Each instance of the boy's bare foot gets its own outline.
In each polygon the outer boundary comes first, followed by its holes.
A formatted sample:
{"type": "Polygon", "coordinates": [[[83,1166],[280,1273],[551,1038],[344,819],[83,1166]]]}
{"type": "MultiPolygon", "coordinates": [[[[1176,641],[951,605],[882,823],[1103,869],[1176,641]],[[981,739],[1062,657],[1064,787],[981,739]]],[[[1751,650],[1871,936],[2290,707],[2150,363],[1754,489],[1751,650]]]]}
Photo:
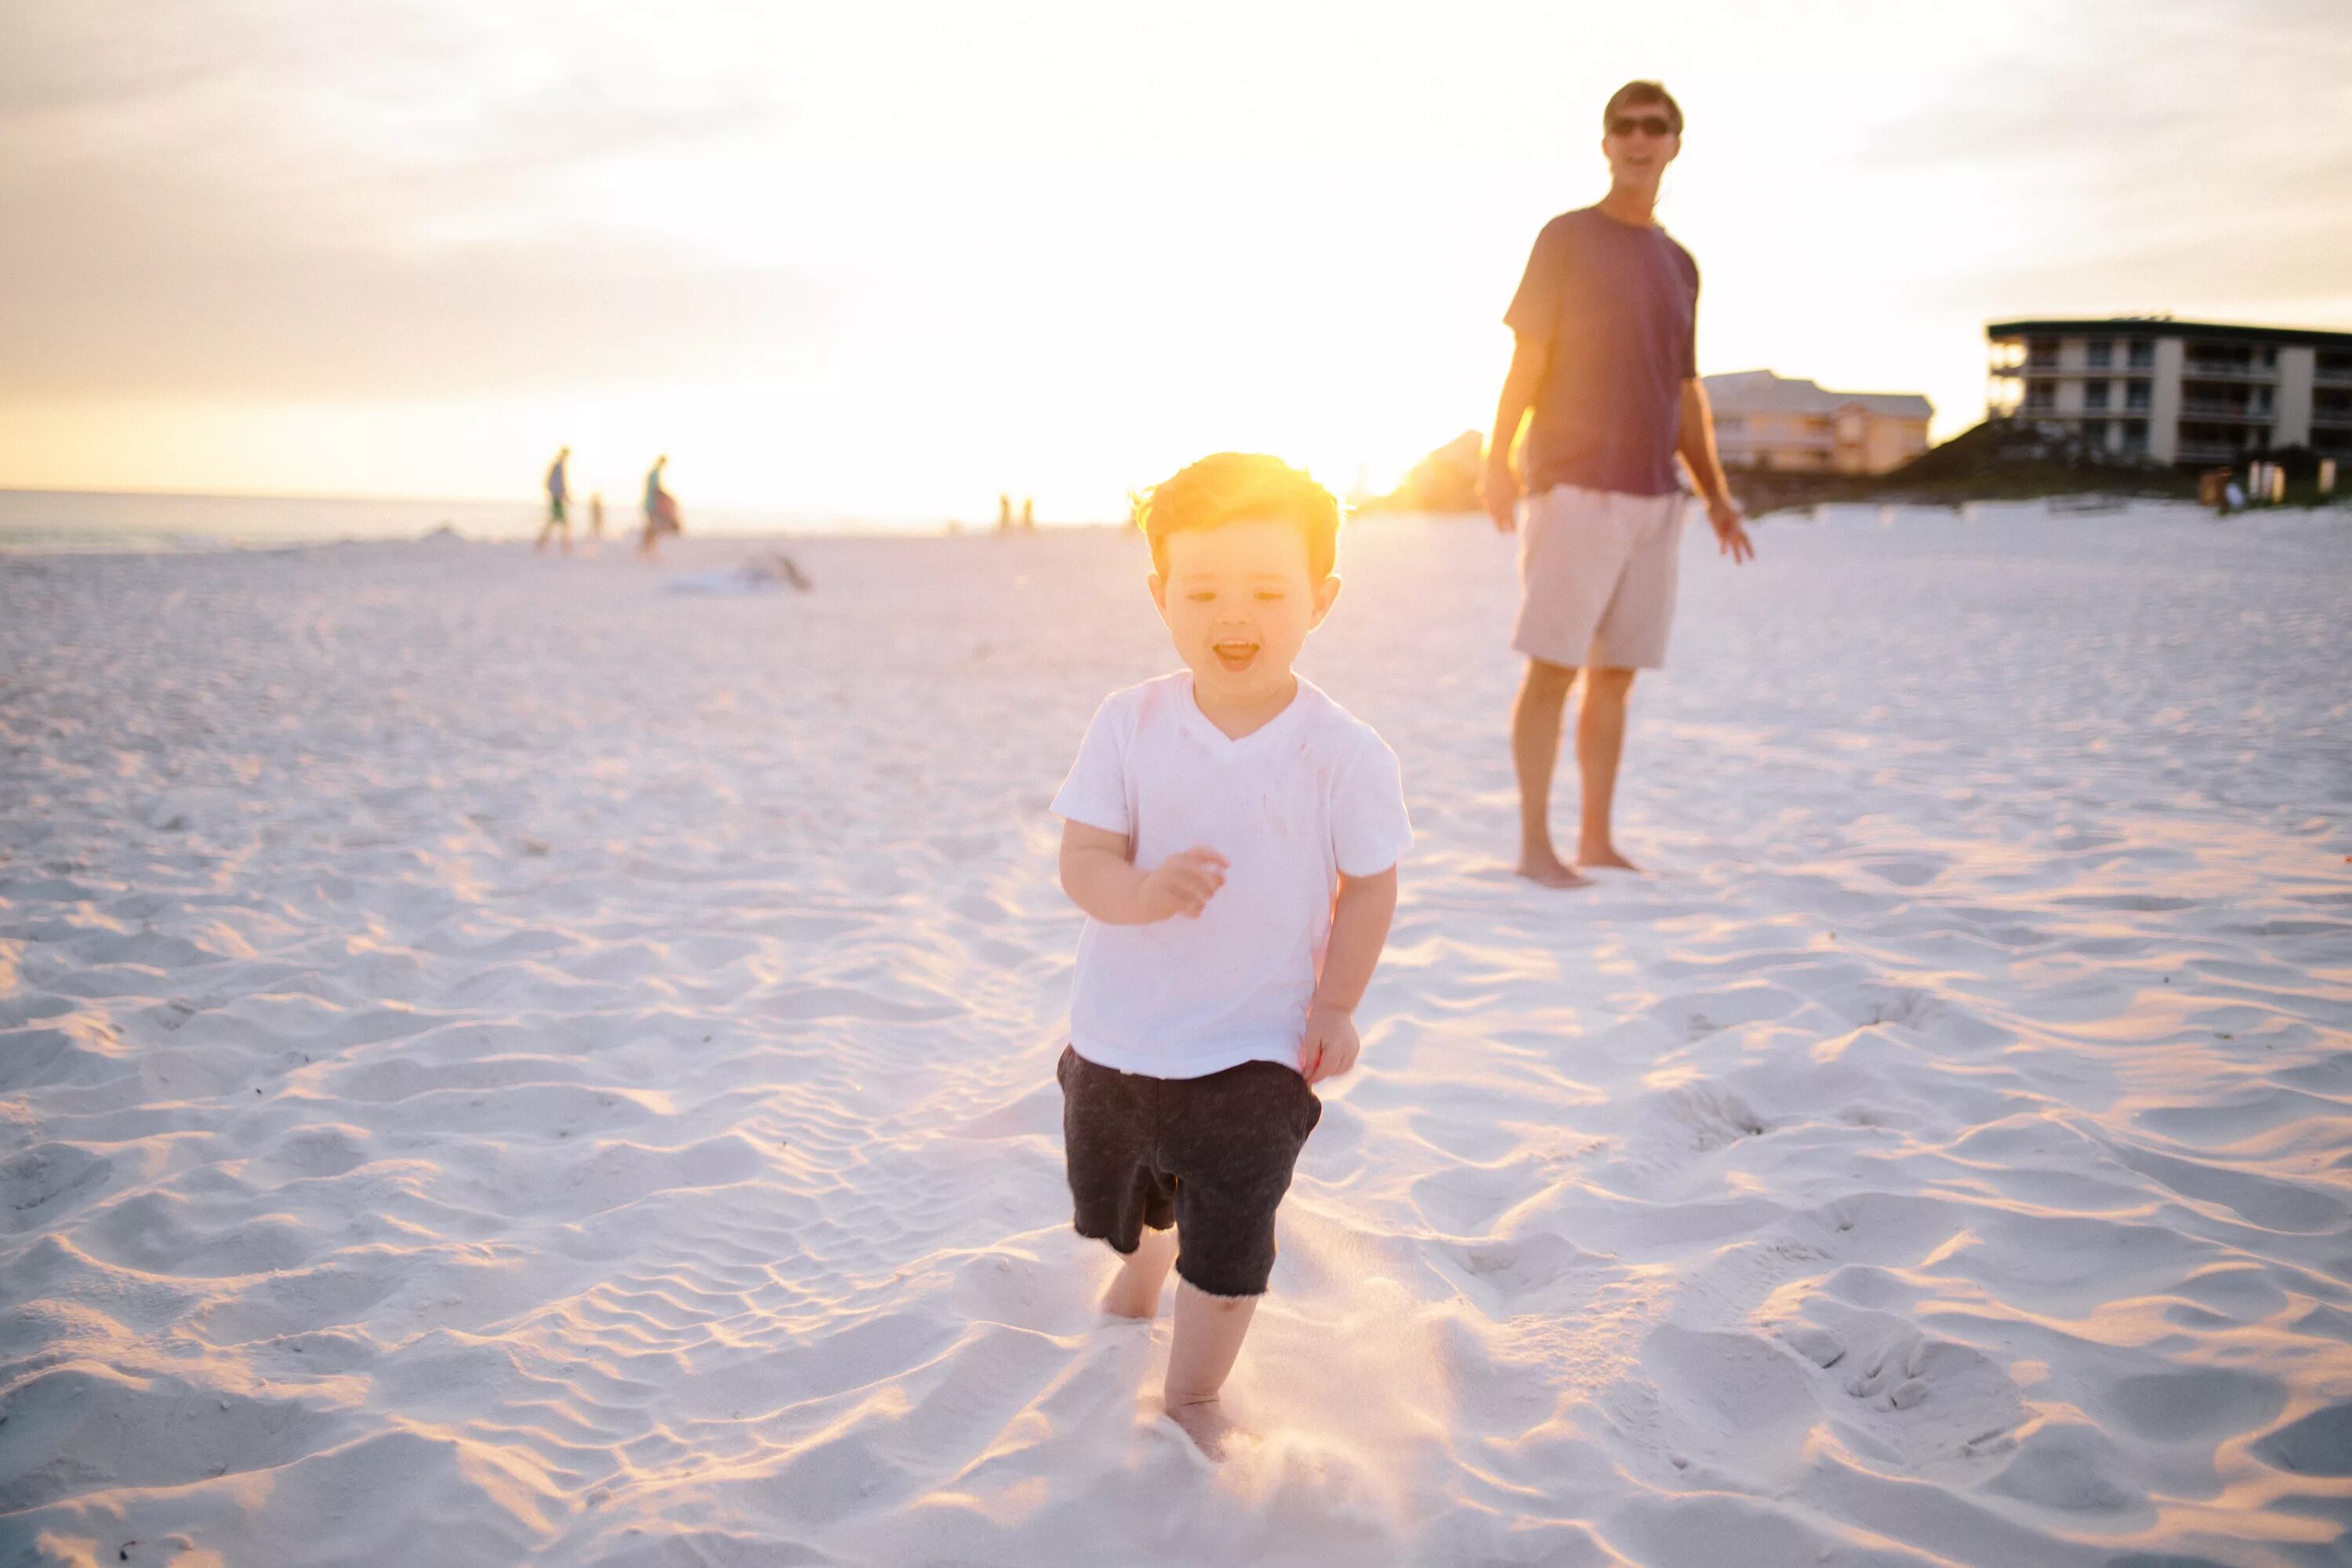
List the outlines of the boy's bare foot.
{"type": "Polygon", "coordinates": [[[1120,1317],[1142,1320],[1153,1319],[1157,1314],[1159,1290],[1156,1282],[1148,1298],[1142,1294],[1129,1270],[1122,1268],[1104,1292],[1098,1304],[1105,1312],[1120,1317]]]}
{"type": "Polygon", "coordinates": [[[1150,1319],[1156,1316],[1162,1286],[1177,1250],[1174,1232],[1142,1229],[1135,1253],[1121,1256],[1121,1265],[1101,1299],[1100,1305],[1109,1314],[1133,1319],[1150,1319]]]}
{"type": "Polygon", "coordinates": [[[1165,1414],[1182,1429],[1206,1458],[1216,1463],[1223,1463],[1230,1455],[1234,1440],[1248,1435],[1224,1415],[1218,1398],[1213,1397],[1205,1400],[1165,1406],[1165,1414]]]}
{"type": "Polygon", "coordinates": [[[1546,887],[1556,889],[1570,889],[1589,885],[1589,880],[1574,868],[1560,862],[1553,853],[1545,852],[1524,852],[1515,870],[1517,875],[1546,887]]]}
{"type": "Polygon", "coordinates": [[[1618,852],[1612,845],[1604,844],[1596,847],[1580,847],[1577,863],[1581,867],[1612,868],[1638,872],[1643,869],[1618,852]]]}

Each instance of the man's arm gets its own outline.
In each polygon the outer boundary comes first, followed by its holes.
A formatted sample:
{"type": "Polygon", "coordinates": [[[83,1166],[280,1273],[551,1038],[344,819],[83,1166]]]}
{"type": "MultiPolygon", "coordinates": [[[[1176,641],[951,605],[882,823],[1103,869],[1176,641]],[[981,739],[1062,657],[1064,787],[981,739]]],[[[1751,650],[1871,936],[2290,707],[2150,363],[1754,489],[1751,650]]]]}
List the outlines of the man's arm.
{"type": "Polygon", "coordinates": [[[1508,532],[1515,528],[1519,483],[1510,466],[1510,453],[1520,426],[1532,406],[1548,364],[1548,346],[1525,335],[1515,335],[1514,352],[1498,400],[1487,447],[1483,489],[1484,505],[1498,530],[1508,532]]]}
{"type": "Polygon", "coordinates": [[[1128,837],[1066,819],[1059,858],[1060,880],[1067,895],[1087,914],[1108,924],[1150,924],[1180,914],[1196,918],[1223,885],[1227,860],[1213,850],[1199,847],[1177,853],[1149,872],[1134,866],[1128,837]]]}
{"type": "Polygon", "coordinates": [[[1351,1016],[1368,986],[1386,941],[1398,900],[1398,873],[1393,867],[1370,877],[1341,877],[1321,973],[1312,997],[1301,1047],[1300,1071],[1310,1083],[1346,1073],[1354,1066],[1361,1045],[1351,1016]]]}
{"type": "Polygon", "coordinates": [[[1736,563],[1754,557],[1754,548],[1745,530],[1740,510],[1732,497],[1720,463],[1713,428],[1710,405],[1701,380],[1694,377],[1682,381],[1680,394],[1680,425],[1677,447],[1706,502],[1711,523],[1717,536],[1720,552],[1731,555],[1736,563]]]}

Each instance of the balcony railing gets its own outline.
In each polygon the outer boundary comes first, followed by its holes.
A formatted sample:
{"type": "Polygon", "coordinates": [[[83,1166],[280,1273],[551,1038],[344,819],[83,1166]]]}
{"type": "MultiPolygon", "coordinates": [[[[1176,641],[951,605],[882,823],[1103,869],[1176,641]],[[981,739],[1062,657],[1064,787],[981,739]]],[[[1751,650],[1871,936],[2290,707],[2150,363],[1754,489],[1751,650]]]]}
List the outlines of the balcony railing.
{"type": "Polygon", "coordinates": [[[2315,383],[2324,385],[2352,385],[2352,367],[2333,368],[2322,367],[2315,370],[2315,383]]]}
{"type": "Polygon", "coordinates": [[[2241,383],[2264,383],[2276,381],[2278,373],[2274,366],[2264,366],[2230,362],[2200,361],[2192,357],[2184,362],[2182,375],[2186,380],[2213,380],[2241,383]]]}
{"type": "Polygon", "coordinates": [[[2185,399],[2181,405],[2181,416],[2259,424],[2273,423],[2274,412],[2270,408],[2204,399],[2185,399]]]}
{"type": "Polygon", "coordinates": [[[2209,442],[2195,442],[2182,441],[2177,448],[2177,460],[2183,462],[2231,462],[2246,454],[2250,448],[2209,442]]]}
{"type": "Polygon", "coordinates": [[[2319,427],[2352,429],[2352,409],[2314,408],[2310,421],[2313,426],[2319,427]]]}

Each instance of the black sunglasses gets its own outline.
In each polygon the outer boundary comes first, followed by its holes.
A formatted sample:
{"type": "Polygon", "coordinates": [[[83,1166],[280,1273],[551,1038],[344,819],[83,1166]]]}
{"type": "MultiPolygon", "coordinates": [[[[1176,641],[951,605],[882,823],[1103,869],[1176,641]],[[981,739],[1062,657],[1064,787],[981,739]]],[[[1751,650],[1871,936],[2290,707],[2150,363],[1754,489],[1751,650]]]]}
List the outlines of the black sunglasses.
{"type": "Polygon", "coordinates": [[[1664,116],[1653,114],[1642,116],[1619,116],[1611,120],[1607,127],[1610,135],[1627,138],[1638,131],[1655,138],[1662,138],[1676,133],[1672,122],[1664,116]]]}

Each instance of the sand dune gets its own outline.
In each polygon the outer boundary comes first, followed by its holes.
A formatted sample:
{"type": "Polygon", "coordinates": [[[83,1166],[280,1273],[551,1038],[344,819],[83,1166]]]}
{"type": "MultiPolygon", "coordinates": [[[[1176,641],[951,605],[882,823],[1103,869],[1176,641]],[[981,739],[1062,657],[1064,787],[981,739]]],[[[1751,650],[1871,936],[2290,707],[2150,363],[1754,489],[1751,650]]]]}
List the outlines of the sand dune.
{"type": "MultiPolygon", "coordinates": [[[[1231,1397],[1262,1438],[1214,1471],[1146,1405],[1167,1331],[1095,1315],[1101,1257],[1068,1233],[1053,1077],[1077,920],[1054,883],[1048,799],[1099,696],[1167,667],[1131,542],[1108,532],[796,545],[814,593],[697,599],[628,562],[446,543],[162,557],[0,560],[0,1562],[186,1563],[1288,1563],[2306,1565],[2343,1563],[2352,1504],[2352,573],[2341,524],[2150,511],[2067,521],[2026,508],[1772,521],[1744,571],[1692,549],[1674,668],[1640,690],[1622,837],[1656,874],[1549,896],[1507,875],[1509,545],[1476,525],[1377,520],[1356,530],[1341,605],[1305,667],[1397,747],[1420,836],[1356,1076],[1334,1089],[1285,1214],[1284,1253],[1231,1397]]],[[[749,548],[698,542],[677,569],[721,566],[749,548]]]]}

